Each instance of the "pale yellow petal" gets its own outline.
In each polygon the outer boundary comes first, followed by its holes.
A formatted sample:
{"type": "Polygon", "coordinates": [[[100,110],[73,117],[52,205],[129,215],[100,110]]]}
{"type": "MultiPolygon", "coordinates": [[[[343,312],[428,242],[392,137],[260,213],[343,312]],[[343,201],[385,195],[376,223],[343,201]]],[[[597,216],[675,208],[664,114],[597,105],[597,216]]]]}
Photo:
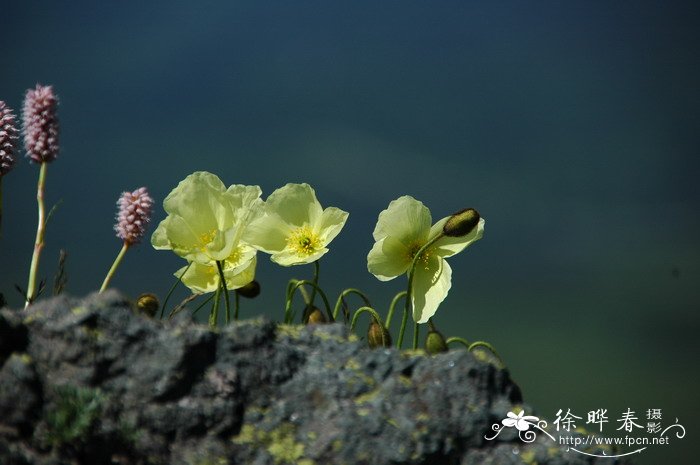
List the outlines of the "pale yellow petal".
{"type": "Polygon", "coordinates": [[[431,256],[427,264],[421,261],[419,261],[414,272],[413,281],[412,299],[413,307],[413,319],[418,323],[426,323],[436,312],[440,304],[446,297],[451,287],[451,269],[448,263],[440,257],[435,256],[431,256]]]}
{"type": "Polygon", "coordinates": [[[328,207],[323,212],[320,218],[316,232],[323,244],[327,246],[340,232],[344,226],[349,215],[347,212],[335,207],[328,207]]]}
{"type": "Polygon", "coordinates": [[[380,213],[378,219],[373,235],[375,242],[389,236],[393,237],[408,246],[417,243],[425,243],[429,233],[432,219],[429,209],[421,202],[410,196],[403,196],[389,203],[388,208],[380,213]]]}
{"type": "Polygon", "coordinates": [[[407,272],[411,262],[410,254],[408,248],[399,240],[389,236],[375,243],[367,258],[368,264],[368,271],[382,281],[387,281],[407,272]]]}
{"type": "Polygon", "coordinates": [[[290,183],[274,191],[265,202],[266,211],[270,214],[275,214],[279,216],[283,222],[295,226],[311,225],[315,224],[322,214],[322,209],[311,186],[305,183],[301,184],[292,184],[290,183]]]}

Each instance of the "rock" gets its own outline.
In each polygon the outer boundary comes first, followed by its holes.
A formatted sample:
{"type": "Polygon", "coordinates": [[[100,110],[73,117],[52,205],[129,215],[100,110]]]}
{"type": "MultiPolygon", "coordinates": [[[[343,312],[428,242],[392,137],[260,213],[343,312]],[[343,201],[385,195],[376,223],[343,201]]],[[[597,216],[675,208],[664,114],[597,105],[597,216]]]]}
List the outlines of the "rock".
{"type": "MultiPolygon", "coordinates": [[[[592,464],[596,458],[569,453],[541,433],[532,444],[518,440],[515,428],[507,428],[492,442],[484,437],[495,434],[490,427],[523,407],[520,390],[506,371],[479,360],[465,350],[454,350],[431,357],[422,352],[370,349],[340,325],[286,326],[261,319],[238,322],[215,332],[185,317],[163,323],[138,314],[126,299],[114,291],[79,300],[62,297],[37,303],[25,311],[0,310],[0,463],[8,465],[109,464],[217,465],[234,464],[274,465],[369,464],[592,464]]],[[[605,465],[621,462],[606,458],[605,465]]]]}

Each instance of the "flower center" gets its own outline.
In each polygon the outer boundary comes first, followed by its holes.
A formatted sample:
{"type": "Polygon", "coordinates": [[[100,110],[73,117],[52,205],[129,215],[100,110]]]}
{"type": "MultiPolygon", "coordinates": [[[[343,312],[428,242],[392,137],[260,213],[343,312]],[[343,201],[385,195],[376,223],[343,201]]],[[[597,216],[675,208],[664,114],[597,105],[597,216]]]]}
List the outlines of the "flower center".
{"type": "MultiPolygon", "coordinates": [[[[420,266],[420,263],[423,262],[424,269],[428,271],[429,267],[430,251],[430,246],[427,250],[423,251],[417,261],[416,266],[420,266]]],[[[424,244],[417,242],[411,245],[408,249],[408,259],[412,262],[417,254],[424,244]]]]}
{"type": "Polygon", "coordinates": [[[213,229],[210,231],[199,235],[199,239],[201,243],[200,249],[202,252],[206,251],[206,246],[213,241],[217,233],[217,230],[213,229]]]}
{"type": "Polygon", "coordinates": [[[296,229],[287,239],[287,245],[299,256],[309,256],[315,253],[319,249],[321,248],[321,243],[320,239],[312,230],[308,225],[305,225],[296,229]]]}

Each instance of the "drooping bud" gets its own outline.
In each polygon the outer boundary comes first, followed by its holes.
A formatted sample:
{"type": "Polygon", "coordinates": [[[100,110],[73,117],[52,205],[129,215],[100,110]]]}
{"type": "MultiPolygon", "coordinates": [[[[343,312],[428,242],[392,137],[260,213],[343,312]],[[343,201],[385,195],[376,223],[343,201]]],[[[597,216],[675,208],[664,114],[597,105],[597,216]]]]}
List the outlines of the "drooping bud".
{"type": "Polygon", "coordinates": [[[478,224],[480,219],[480,215],[474,208],[467,208],[459,211],[452,215],[443,226],[443,232],[446,236],[455,237],[462,237],[468,235],[478,224]]]}
{"type": "Polygon", "coordinates": [[[251,281],[251,282],[240,288],[236,289],[236,292],[241,296],[248,298],[253,298],[257,297],[260,293],[261,289],[260,284],[255,280],[251,281]]]}
{"type": "Polygon", "coordinates": [[[19,137],[14,115],[11,109],[2,101],[0,101],[0,178],[8,173],[14,166],[16,162],[15,154],[17,143],[19,137]]]}
{"type": "Polygon", "coordinates": [[[157,297],[153,294],[149,293],[144,293],[139,296],[136,303],[138,310],[149,317],[153,318],[159,309],[159,301],[157,297]]]}
{"type": "Polygon", "coordinates": [[[327,323],[327,319],[324,313],[318,308],[314,306],[310,310],[306,319],[306,324],[308,325],[319,324],[323,324],[327,323]]]}
{"type": "Polygon", "coordinates": [[[24,141],[27,155],[33,163],[51,162],[57,157],[59,150],[59,124],[57,116],[58,99],[55,95],[51,86],[44,86],[37,84],[35,89],[27,90],[24,103],[23,114],[23,121],[24,141]]]}
{"type": "Polygon", "coordinates": [[[368,344],[370,348],[374,349],[380,347],[391,347],[392,343],[392,339],[390,334],[387,328],[375,319],[373,319],[368,328],[367,337],[368,344]]]}
{"type": "Polygon", "coordinates": [[[118,207],[117,222],[114,228],[119,238],[130,245],[138,243],[144,235],[151,216],[153,200],[144,186],[132,192],[123,192],[117,203],[118,207]]]}
{"type": "Polygon", "coordinates": [[[448,352],[448,347],[444,338],[441,333],[433,329],[430,329],[427,335],[425,343],[425,349],[428,354],[433,355],[444,352],[448,352]]]}

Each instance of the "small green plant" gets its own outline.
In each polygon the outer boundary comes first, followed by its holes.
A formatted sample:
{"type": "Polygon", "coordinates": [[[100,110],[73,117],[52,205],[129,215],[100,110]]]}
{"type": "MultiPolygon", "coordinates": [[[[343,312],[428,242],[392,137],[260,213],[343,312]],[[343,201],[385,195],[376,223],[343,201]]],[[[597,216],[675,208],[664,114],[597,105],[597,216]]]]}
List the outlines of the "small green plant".
{"type": "Polygon", "coordinates": [[[97,389],[93,389],[66,385],[55,388],[56,398],[55,407],[46,414],[46,421],[48,429],[47,436],[48,443],[54,446],[59,446],[84,441],[87,435],[102,412],[104,401],[104,395],[97,389]]]}

